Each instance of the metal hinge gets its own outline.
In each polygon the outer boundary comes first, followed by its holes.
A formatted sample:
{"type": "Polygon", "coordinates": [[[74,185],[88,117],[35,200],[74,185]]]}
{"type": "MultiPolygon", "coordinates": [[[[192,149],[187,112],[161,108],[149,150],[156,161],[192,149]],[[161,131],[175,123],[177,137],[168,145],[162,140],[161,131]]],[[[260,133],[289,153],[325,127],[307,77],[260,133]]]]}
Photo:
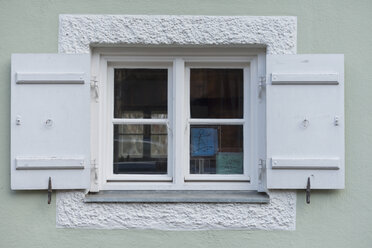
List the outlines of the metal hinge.
{"type": "Polygon", "coordinates": [[[96,159],[92,160],[91,161],[91,169],[94,174],[94,178],[97,183],[98,179],[98,165],[96,161],[96,159]]]}
{"type": "Polygon", "coordinates": [[[258,168],[262,170],[266,169],[266,159],[259,159],[258,168]]]}
{"type": "Polygon", "coordinates": [[[261,98],[262,92],[266,86],[266,76],[260,76],[258,82],[258,94],[259,98],[261,98]]]}
{"type": "Polygon", "coordinates": [[[99,96],[99,81],[98,81],[96,76],[92,76],[90,83],[90,89],[94,91],[94,95],[96,102],[98,102],[99,96]]]}
{"type": "Polygon", "coordinates": [[[259,159],[258,164],[258,191],[261,192],[267,192],[266,183],[266,159],[259,159]]]}
{"type": "Polygon", "coordinates": [[[263,178],[263,174],[265,173],[266,167],[266,159],[259,159],[258,163],[259,177],[260,182],[263,178]]]}

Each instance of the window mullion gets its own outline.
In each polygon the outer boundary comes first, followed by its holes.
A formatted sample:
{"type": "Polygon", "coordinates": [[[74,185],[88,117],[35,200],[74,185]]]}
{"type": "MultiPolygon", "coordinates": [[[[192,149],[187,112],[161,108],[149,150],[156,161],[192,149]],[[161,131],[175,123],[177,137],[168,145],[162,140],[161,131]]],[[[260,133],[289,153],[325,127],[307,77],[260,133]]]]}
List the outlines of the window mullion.
{"type": "Polygon", "coordinates": [[[185,94],[186,90],[185,83],[185,61],[181,58],[176,58],[173,63],[173,125],[174,129],[173,136],[174,151],[173,162],[174,184],[179,185],[184,183],[184,175],[183,171],[185,160],[185,144],[184,140],[185,136],[185,131],[187,123],[186,113],[185,94]]]}
{"type": "Polygon", "coordinates": [[[245,119],[241,118],[243,119],[189,119],[189,123],[192,124],[207,124],[207,125],[211,124],[228,125],[234,125],[243,124],[245,123],[245,119]]]}
{"type": "Polygon", "coordinates": [[[112,120],[113,124],[166,124],[168,123],[168,119],[131,119],[119,118],[115,118],[112,120]]]}

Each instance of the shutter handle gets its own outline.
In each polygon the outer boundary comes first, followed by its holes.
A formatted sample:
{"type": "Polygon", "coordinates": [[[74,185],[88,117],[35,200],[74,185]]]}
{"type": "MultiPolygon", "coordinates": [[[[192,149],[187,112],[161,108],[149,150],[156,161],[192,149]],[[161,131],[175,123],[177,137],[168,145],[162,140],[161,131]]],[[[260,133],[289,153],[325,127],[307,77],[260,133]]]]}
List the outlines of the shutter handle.
{"type": "Polygon", "coordinates": [[[49,177],[48,188],[48,204],[52,203],[51,202],[52,192],[52,186],[51,177],[49,177]]]}
{"type": "Polygon", "coordinates": [[[310,204],[311,187],[310,184],[310,178],[309,176],[307,180],[306,195],[306,203],[309,204],[310,204]]]}

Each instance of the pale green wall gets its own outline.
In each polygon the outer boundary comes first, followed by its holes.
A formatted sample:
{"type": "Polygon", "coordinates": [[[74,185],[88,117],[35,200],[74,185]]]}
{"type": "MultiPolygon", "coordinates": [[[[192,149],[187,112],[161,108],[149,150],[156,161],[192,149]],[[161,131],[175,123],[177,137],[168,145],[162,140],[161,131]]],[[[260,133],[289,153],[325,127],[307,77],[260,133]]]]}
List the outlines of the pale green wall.
{"type": "Polygon", "coordinates": [[[260,0],[235,0],[184,0],[180,1],[164,0],[135,0],[117,1],[113,0],[91,1],[86,0],[12,1],[0,0],[0,170],[0,247],[136,247],[224,247],[372,247],[372,163],[370,157],[372,150],[372,0],[317,0],[260,0]],[[55,202],[51,205],[46,205],[46,193],[14,192],[10,190],[9,148],[10,144],[10,53],[57,53],[58,17],[60,13],[69,14],[160,14],[213,15],[289,15],[298,17],[298,53],[345,53],[346,131],[346,189],[341,191],[313,192],[311,205],[306,205],[303,191],[298,193],[297,208],[297,231],[213,231],[181,232],[150,231],[55,229],[55,202]]]}

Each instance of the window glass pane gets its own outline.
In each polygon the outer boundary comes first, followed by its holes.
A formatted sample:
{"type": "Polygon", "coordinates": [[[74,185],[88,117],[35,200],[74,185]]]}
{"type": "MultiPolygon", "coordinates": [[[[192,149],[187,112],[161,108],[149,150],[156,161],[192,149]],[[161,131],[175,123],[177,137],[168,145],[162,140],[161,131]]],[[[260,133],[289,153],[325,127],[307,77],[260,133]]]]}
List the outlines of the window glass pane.
{"type": "Polygon", "coordinates": [[[166,125],[148,125],[127,124],[123,125],[114,125],[114,174],[167,174],[167,150],[168,142],[167,129],[166,125]]]}
{"type": "Polygon", "coordinates": [[[115,69],[114,78],[114,118],[167,118],[167,93],[168,69],[115,69]]]}
{"type": "Polygon", "coordinates": [[[155,111],[151,113],[151,118],[154,119],[165,119],[167,118],[167,114],[165,113],[163,113],[155,111]]]}
{"type": "Polygon", "coordinates": [[[190,174],[243,174],[243,125],[191,125],[190,140],[190,174]]]}
{"type": "Polygon", "coordinates": [[[124,118],[142,118],[144,117],[143,112],[137,111],[127,111],[123,113],[121,117],[124,118]]]}
{"type": "Polygon", "coordinates": [[[243,69],[190,69],[190,104],[191,118],[243,118],[243,69]]]}

